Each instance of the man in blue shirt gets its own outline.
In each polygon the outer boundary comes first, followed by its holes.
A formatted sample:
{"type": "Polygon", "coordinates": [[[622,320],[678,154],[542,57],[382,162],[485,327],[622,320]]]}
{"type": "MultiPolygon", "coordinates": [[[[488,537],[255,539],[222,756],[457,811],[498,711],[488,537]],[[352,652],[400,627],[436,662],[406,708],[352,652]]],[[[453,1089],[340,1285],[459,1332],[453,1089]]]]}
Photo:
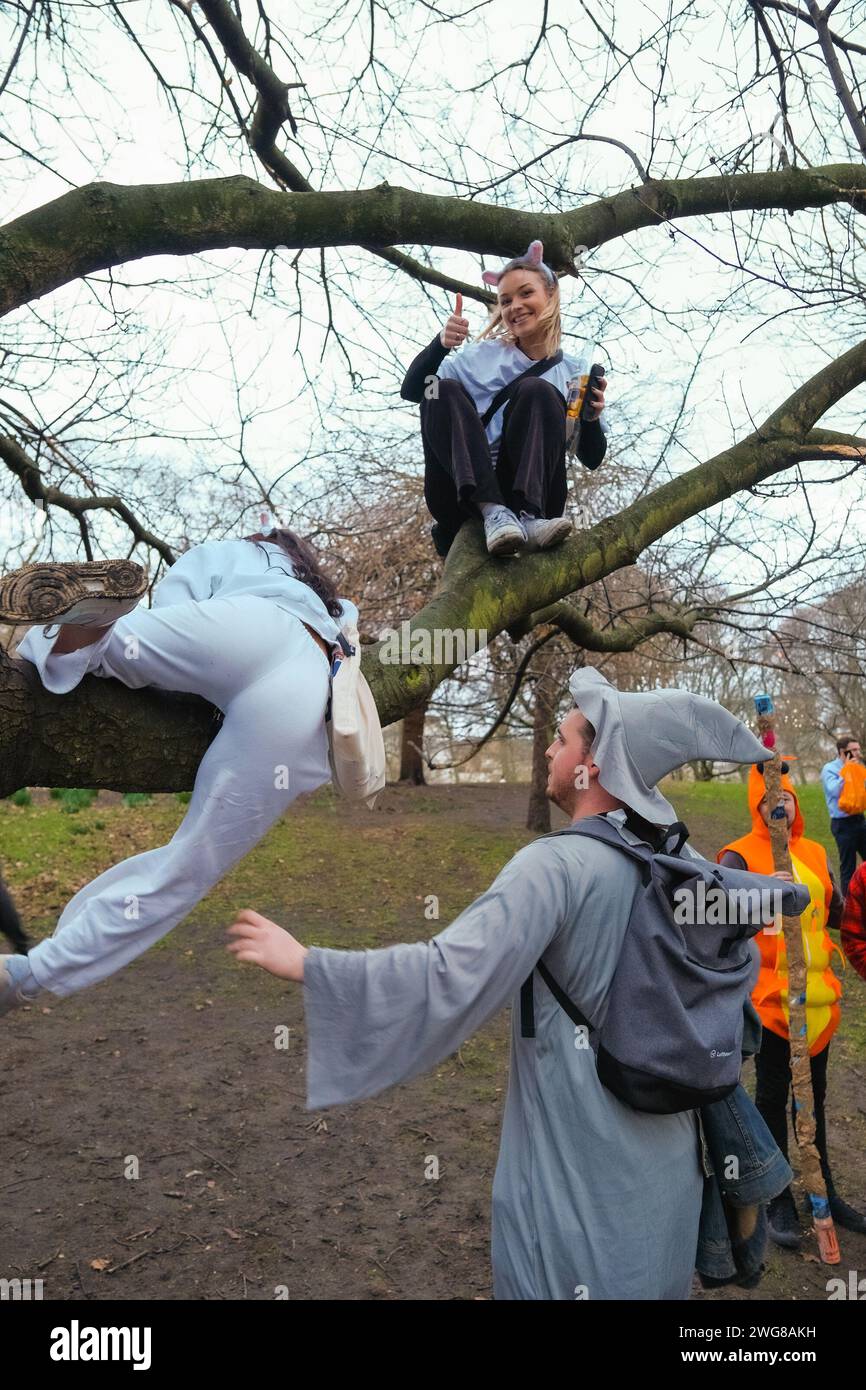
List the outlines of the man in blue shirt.
{"type": "Polygon", "coordinates": [[[848,886],[857,866],[857,854],[866,861],[866,819],[863,814],[847,814],[839,809],[839,797],[844,785],[841,770],[845,762],[854,760],[861,761],[861,748],[858,739],[846,736],[837,741],[838,758],[823,765],[821,779],[830,820],[831,828],[840,855],[841,887],[843,896],[847,895],[848,886]]]}

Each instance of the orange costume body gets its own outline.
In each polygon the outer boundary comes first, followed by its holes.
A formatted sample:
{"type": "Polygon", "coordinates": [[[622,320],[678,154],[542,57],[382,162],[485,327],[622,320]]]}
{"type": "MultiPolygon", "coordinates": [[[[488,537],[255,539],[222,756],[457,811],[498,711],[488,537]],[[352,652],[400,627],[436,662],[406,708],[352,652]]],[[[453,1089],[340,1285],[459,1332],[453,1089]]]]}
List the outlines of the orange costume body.
{"type": "MultiPolygon", "coordinates": [[[[794,877],[810,888],[810,903],[802,915],[803,945],[807,969],[806,1013],[809,1054],[814,1057],[826,1047],[838,1025],[840,1016],[841,983],[831,968],[832,951],[837,950],[826,929],[833,889],[825,850],[821,845],[803,836],[804,822],[794,786],[787,774],[782,776],[782,789],[794,797],[796,812],[790,832],[789,847],[794,877]]],[[[754,939],[759,947],[761,960],[760,973],[751,997],[764,1026],[785,1040],[789,1039],[788,978],[785,942],[781,932],[760,931],[754,939]]],[[[749,871],[770,875],[774,872],[770,834],[757,808],[766,791],[762,774],[752,766],[748,786],[748,799],[753,831],[719,850],[718,862],[727,850],[740,855],[749,871]]]]}

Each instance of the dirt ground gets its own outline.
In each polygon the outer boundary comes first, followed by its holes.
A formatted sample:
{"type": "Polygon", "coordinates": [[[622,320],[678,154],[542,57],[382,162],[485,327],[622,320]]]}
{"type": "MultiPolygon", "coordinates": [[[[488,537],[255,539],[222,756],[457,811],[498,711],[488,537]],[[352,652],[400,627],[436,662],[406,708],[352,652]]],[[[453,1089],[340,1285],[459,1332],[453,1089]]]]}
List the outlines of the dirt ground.
{"type": "MultiPolygon", "coordinates": [[[[280,921],[309,944],[368,946],[429,936],[437,927],[423,918],[423,896],[442,889],[442,925],[483,888],[514,849],[531,837],[523,828],[526,788],[388,789],[372,815],[334,806],[329,794],[296,811],[165,941],[105,983],[44,1009],[36,1006],[3,1018],[3,1103],[0,1127],[1,1277],[43,1278],[46,1299],[490,1299],[489,1201],[507,1067],[507,1016],[501,1015],[434,1072],[362,1104],[313,1114],[304,1110],[304,1028],[300,991],[235,962],[225,953],[223,933],[235,907],[251,905],[280,921]]],[[[183,811],[170,797],[130,810],[104,798],[76,819],[49,806],[4,810],[0,834],[9,882],[35,936],[52,930],[57,907],[88,874],[165,838],[183,811]],[[52,815],[57,835],[47,859],[21,848],[52,815]],[[91,859],[72,860],[86,843],[91,859]]],[[[866,1208],[866,1069],[859,1032],[846,1039],[845,1021],[831,1053],[829,1135],[840,1190],[866,1208]]],[[[828,1274],[807,1248],[798,1256],[772,1248],[760,1289],[697,1295],[703,1299],[825,1299],[828,1274]]],[[[866,1270],[866,1238],[842,1233],[842,1278],[849,1268],[866,1270]]],[[[698,812],[694,839],[706,852],[718,827],[698,812]]],[[[847,1007],[863,1016],[866,991],[855,980],[847,1007]]]]}

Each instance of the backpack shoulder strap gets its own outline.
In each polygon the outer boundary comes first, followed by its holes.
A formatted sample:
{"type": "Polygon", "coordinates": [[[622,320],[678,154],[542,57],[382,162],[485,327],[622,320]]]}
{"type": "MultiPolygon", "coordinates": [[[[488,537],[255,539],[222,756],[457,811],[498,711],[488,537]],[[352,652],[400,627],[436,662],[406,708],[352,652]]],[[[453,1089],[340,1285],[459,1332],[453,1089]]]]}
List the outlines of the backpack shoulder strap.
{"type": "MultiPolygon", "coordinates": [[[[663,831],[660,838],[657,829],[639,818],[640,824],[634,823],[629,827],[637,834],[654,832],[653,839],[660,842],[651,847],[646,844],[634,846],[624,841],[615,828],[601,816],[592,816],[558,831],[551,832],[541,838],[579,835],[608,844],[620,851],[639,865],[645,887],[651,880],[653,857],[676,831],[678,843],[674,852],[678,853],[688,835],[688,831],[684,824],[679,822],[663,831]]],[[[593,1025],[564,992],[543,962],[538,960],[536,969],[568,1017],[576,1024],[592,1029],[593,1025]]],[[[531,972],[521,988],[520,1003],[521,1037],[531,1038],[535,1036],[533,977],[531,972]]]]}
{"type": "Polygon", "coordinates": [[[490,404],[481,417],[485,429],[506,400],[508,400],[516,384],[524,378],[542,375],[563,360],[563,352],[559,350],[554,354],[538,361],[514,378],[497,392],[490,404]]]}
{"type": "Polygon", "coordinates": [[[654,852],[648,845],[630,845],[620,836],[615,827],[600,816],[592,816],[557,831],[550,832],[540,838],[544,839],[577,835],[608,844],[641,865],[647,865],[651,859],[654,852]]]}
{"type": "Polygon", "coordinates": [[[676,836],[676,843],[668,853],[678,855],[689,836],[688,828],[682,821],[663,828],[658,828],[629,811],[625,823],[626,827],[641,838],[644,843],[632,845],[625,841],[612,824],[602,815],[588,817],[560,830],[551,832],[539,838],[549,838],[577,834],[607,843],[633,859],[643,864],[648,863],[654,854],[663,852],[671,839],[676,836]]]}

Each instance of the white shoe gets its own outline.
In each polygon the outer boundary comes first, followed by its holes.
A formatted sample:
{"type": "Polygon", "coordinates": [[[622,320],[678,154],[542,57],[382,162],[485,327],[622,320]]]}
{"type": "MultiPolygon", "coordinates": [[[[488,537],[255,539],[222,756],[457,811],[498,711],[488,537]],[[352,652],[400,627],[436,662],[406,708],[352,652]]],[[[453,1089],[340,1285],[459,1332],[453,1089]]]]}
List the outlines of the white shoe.
{"type": "Polygon", "coordinates": [[[488,553],[499,556],[514,554],[526,544],[526,533],[522,524],[510,509],[502,506],[490,512],[484,519],[484,529],[488,553]]]}
{"type": "Polygon", "coordinates": [[[148,576],[142,566],[126,559],[90,562],[30,564],[0,579],[0,620],[12,624],[35,623],[53,625],[107,626],[136,607],[147,588],[148,576]]]}
{"type": "Polygon", "coordinates": [[[573,529],[573,522],[565,516],[549,519],[523,517],[521,521],[526,535],[526,551],[545,550],[561,543],[573,529]]]}

